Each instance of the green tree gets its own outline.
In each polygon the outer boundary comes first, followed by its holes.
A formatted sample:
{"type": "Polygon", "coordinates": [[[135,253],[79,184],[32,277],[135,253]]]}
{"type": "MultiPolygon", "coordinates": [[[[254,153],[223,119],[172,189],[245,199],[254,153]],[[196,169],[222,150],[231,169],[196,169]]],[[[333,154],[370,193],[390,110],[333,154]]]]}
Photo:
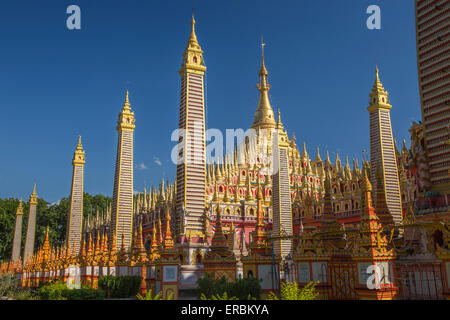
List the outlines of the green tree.
{"type": "MultiPolygon", "coordinates": [[[[62,245],[65,240],[67,225],[67,219],[70,206],[70,200],[67,196],[56,203],[50,204],[42,198],[38,199],[36,219],[35,242],[35,248],[43,245],[47,226],[49,227],[49,239],[52,245],[62,245]]],[[[16,210],[19,204],[19,199],[9,198],[0,200],[0,262],[9,261],[11,257],[13,237],[15,226],[16,214],[16,210]]],[[[97,211],[105,213],[107,208],[111,202],[111,198],[103,195],[97,195],[93,196],[84,192],[83,206],[84,206],[83,214],[85,219],[89,216],[95,216],[97,211]]],[[[28,222],[29,202],[23,202],[22,238],[21,245],[21,254],[23,254],[28,222]]]]}
{"type": "Polygon", "coordinates": [[[228,296],[227,292],[224,292],[221,296],[220,294],[214,295],[212,295],[210,299],[204,294],[202,293],[200,297],[201,300],[239,300],[237,297],[233,296],[228,296]]]}

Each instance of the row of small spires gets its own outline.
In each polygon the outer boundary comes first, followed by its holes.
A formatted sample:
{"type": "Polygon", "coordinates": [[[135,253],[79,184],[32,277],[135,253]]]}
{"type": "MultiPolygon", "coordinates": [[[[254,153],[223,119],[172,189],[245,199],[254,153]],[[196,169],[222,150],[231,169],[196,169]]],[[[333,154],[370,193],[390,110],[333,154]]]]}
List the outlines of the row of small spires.
{"type": "MultiPolygon", "coordinates": [[[[155,211],[157,207],[172,205],[175,198],[176,185],[169,185],[164,189],[164,181],[160,186],[158,191],[153,189],[148,194],[144,188],[144,194],[137,194],[134,207],[135,207],[135,213],[150,212],[155,211]],[[166,194],[168,195],[166,200],[166,194]]],[[[348,162],[347,162],[345,167],[337,166],[320,167],[322,173],[320,175],[322,183],[325,178],[325,168],[330,171],[330,175],[336,171],[336,167],[340,168],[340,172],[337,172],[337,177],[342,176],[342,180],[358,180],[362,177],[362,172],[356,161],[353,171],[350,168],[348,162]]],[[[254,198],[251,192],[246,192],[245,201],[253,201],[254,198]]],[[[223,198],[227,202],[231,202],[230,196],[226,187],[223,198]]],[[[251,188],[250,183],[250,176],[248,173],[246,176],[245,184],[248,190],[251,188]]],[[[271,179],[268,175],[265,175],[263,185],[266,186],[270,185],[271,179]]],[[[209,169],[208,176],[208,184],[216,181],[210,177],[212,170],[209,169]]],[[[300,185],[296,180],[294,183],[294,190],[298,191],[300,185]]],[[[228,178],[226,182],[227,185],[232,185],[230,177],[230,171],[228,171],[228,178]]],[[[315,190],[314,183],[310,186],[307,182],[306,187],[311,187],[311,191],[315,190]]],[[[220,198],[216,195],[213,195],[212,201],[216,201],[220,198]]],[[[369,164],[365,163],[363,167],[365,168],[369,168],[369,164]]],[[[258,176],[257,181],[261,184],[259,176],[255,174],[255,177],[258,176]]],[[[215,193],[217,193],[217,185],[215,185],[215,193]]],[[[244,185],[241,181],[236,184],[244,185]]],[[[301,193],[297,192],[297,197],[301,193]]],[[[106,217],[111,216],[107,213],[106,217]]],[[[103,224],[95,224],[95,226],[103,224]]]]}
{"type": "MultiPolygon", "coordinates": [[[[158,190],[152,188],[148,194],[145,188],[143,193],[138,193],[134,202],[134,213],[137,214],[144,212],[156,212],[158,207],[172,206],[175,198],[176,188],[176,184],[165,184],[163,180],[158,189],[158,190]]],[[[325,179],[325,170],[329,170],[331,178],[336,177],[335,181],[340,181],[360,180],[362,176],[362,171],[359,167],[357,161],[354,161],[354,167],[351,171],[347,158],[346,165],[342,167],[337,157],[336,165],[330,164],[327,160],[328,166],[313,167],[320,169],[320,177],[323,183],[325,179]]],[[[233,169],[225,169],[224,173],[228,175],[227,179],[218,178],[216,174],[213,179],[213,167],[208,167],[208,185],[214,184],[214,190],[212,200],[214,203],[220,199],[226,202],[231,202],[234,200],[240,202],[240,196],[236,194],[233,200],[226,187],[223,196],[219,197],[217,194],[217,186],[216,182],[224,181],[227,186],[233,185],[230,176],[231,172],[236,173],[233,169]]],[[[84,221],[83,230],[90,231],[109,224],[111,217],[111,205],[110,203],[105,213],[97,211],[96,217],[90,216],[84,221]]],[[[243,198],[247,201],[255,201],[254,197],[252,193],[248,192],[252,187],[250,181],[250,174],[246,175],[245,185],[240,179],[239,173],[236,185],[243,185],[247,186],[247,191],[243,198]]],[[[299,195],[300,182],[292,179],[296,195],[294,201],[300,202],[299,195]]],[[[309,196],[310,192],[317,192],[316,185],[307,183],[303,185],[308,189],[306,192],[309,196]]],[[[305,171],[307,176],[308,174],[317,175],[315,171],[311,171],[311,161],[309,161],[305,171]]],[[[400,176],[401,180],[406,179],[405,172],[402,162],[400,162],[400,176]]],[[[265,175],[263,185],[266,187],[271,185],[271,179],[269,175],[265,175]]],[[[260,185],[261,181],[257,173],[252,180],[257,180],[260,185]]],[[[369,162],[364,162],[363,168],[370,168],[369,162]]],[[[264,202],[269,203],[271,199],[266,199],[265,193],[264,202]]],[[[298,176],[302,167],[299,165],[298,176]]],[[[216,165],[215,172],[219,171],[216,165]]],[[[295,177],[295,169],[293,175],[295,177]]]]}
{"type": "Polygon", "coordinates": [[[158,189],[152,188],[148,193],[144,187],[144,193],[137,193],[134,205],[134,213],[137,214],[143,212],[147,212],[154,211],[158,207],[165,206],[169,204],[172,204],[175,199],[176,195],[176,184],[172,184],[166,183],[166,188],[165,186],[164,179],[158,189]]]}
{"type": "MultiPolygon", "coordinates": [[[[327,156],[327,160],[324,165],[322,161],[313,161],[306,157],[304,162],[300,161],[296,164],[294,161],[290,169],[290,173],[300,176],[307,175],[324,176],[324,168],[326,167],[331,168],[334,174],[341,179],[350,180],[352,179],[352,175],[360,175],[361,171],[359,167],[358,160],[353,160],[353,169],[351,169],[347,157],[345,166],[341,165],[339,158],[337,158],[336,163],[333,165],[327,156]]],[[[207,167],[207,183],[210,184],[221,181],[230,180],[231,176],[238,175],[238,184],[243,184],[241,177],[241,169],[233,164],[216,165],[212,164],[207,167]]],[[[258,164],[254,164],[252,169],[252,165],[248,165],[245,169],[250,170],[260,171],[261,165],[258,164]]],[[[266,175],[265,179],[270,180],[270,176],[266,175]]],[[[256,180],[256,173],[255,178],[256,180]]]]}
{"type": "MultiPolygon", "coordinates": [[[[308,175],[312,175],[319,176],[323,179],[325,175],[325,168],[330,168],[332,175],[342,181],[357,180],[361,177],[362,172],[359,166],[357,158],[353,160],[353,169],[350,168],[348,157],[346,157],[346,162],[344,166],[341,165],[341,161],[337,153],[334,165],[331,161],[328,152],[324,163],[320,156],[319,150],[317,150],[317,155],[314,161],[310,159],[304,143],[303,151],[301,159],[296,165],[294,161],[291,170],[291,174],[299,176],[308,175]]],[[[232,185],[232,176],[238,175],[236,185],[244,185],[244,181],[241,180],[241,169],[237,163],[235,157],[226,156],[222,161],[217,161],[217,164],[209,164],[207,167],[207,185],[215,184],[217,182],[224,182],[229,185],[232,185]]],[[[175,199],[176,184],[169,184],[164,189],[164,180],[158,190],[152,189],[148,194],[144,188],[144,194],[138,194],[138,199],[135,207],[139,213],[141,208],[145,211],[154,210],[158,203],[166,202],[170,203],[175,199]],[[168,195],[166,201],[166,194],[168,195]]],[[[244,167],[248,170],[260,171],[261,164],[254,164],[252,169],[248,163],[244,167]]],[[[265,175],[264,185],[269,185],[271,181],[270,175],[265,175]]],[[[409,153],[404,140],[401,155],[409,153]]],[[[246,174],[245,186],[247,185],[251,175],[246,174]]],[[[363,168],[371,166],[367,161],[363,161],[363,168]]],[[[395,149],[398,156],[400,154],[395,143],[395,149]]],[[[257,173],[252,180],[256,180],[257,173]]],[[[403,167],[402,162],[399,166],[403,167]]]]}
{"type": "MultiPolygon", "coordinates": [[[[67,244],[51,247],[49,240],[49,228],[47,227],[45,239],[42,247],[38,248],[35,253],[25,261],[24,268],[30,268],[45,263],[58,262],[79,259],[80,262],[96,263],[121,262],[132,261],[136,263],[145,261],[146,259],[157,258],[162,251],[174,248],[173,247],[172,231],[166,227],[164,237],[161,226],[161,220],[158,220],[158,228],[154,225],[152,234],[151,243],[150,257],[147,256],[147,251],[144,247],[143,241],[142,224],[134,231],[131,246],[128,251],[125,250],[124,239],[123,233],[120,251],[116,251],[116,237],[114,234],[111,244],[106,232],[97,231],[94,241],[90,232],[87,242],[83,236],[82,238],[80,250],[78,255],[75,254],[75,245],[71,248],[67,244]]],[[[170,215],[168,214],[166,218],[167,223],[170,227],[170,215]]]]}
{"type": "MultiPolygon", "coordinates": [[[[155,210],[156,205],[165,202],[170,202],[175,198],[176,184],[167,184],[167,188],[164,188],[164,181],[159,185],[158,192],[153,187],[148,194],[145,188],[143,193],[138,193],[137,195],[136,208],[155,210]]],[[[230,175],[238,175],[238,179],[242,178],[240,174],[241,171],[235,161],[230,163],[225,159],[224,164],[222,165],[211,164],[207,166],[207,185],[216,182],[228,180],[230,175]]],[[[351,179],[352,174],[360,175],[362,173],[357,160],[353,160],[353,171],[350,167],[347,157],[345,166],[341,166],[339,157],[337,156],[335,165],[332,164],[327,153],[327,160],[324,164],[347,180],[351,179]]],[[[299,175],[317,175],[324,176],[324,165],[318,166],[317,164],[317,160],[313,163],[305,152],[307,161],[305,167],[300,163],[292,169],[292,173],[299,175]]],[[[269,184],[272,178],[268,175],[265,175],[265,184],[269,184]]],[[[260,165],[255,164],[253,170],[259,171],[260,165]]],[[[249,178],[248,173],[246,176],[246,185],[249,178]]],[[[243,185],[243,180],[237,183],[243,185]]],[[[255,173],[255,179],[251,180],[255,180],[257,175],[255,173]]],[[[247,170],[249,169],[250,165],[248,165],[247,170]]]]}

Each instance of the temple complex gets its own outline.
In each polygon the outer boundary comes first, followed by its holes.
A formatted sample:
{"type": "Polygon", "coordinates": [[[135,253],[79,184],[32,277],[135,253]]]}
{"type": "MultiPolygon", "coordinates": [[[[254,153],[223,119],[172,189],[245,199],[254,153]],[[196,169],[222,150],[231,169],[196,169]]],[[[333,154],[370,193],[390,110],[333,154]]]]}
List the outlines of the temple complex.
{"type": "MultiPolygon", "coordinates": [[[[399,151],[392,130],[389,96],[382,83],[379,68],[375,68],[373,87],[369,93],[368,119],[370,136],[370,158],[359,164],[357,159],[341,161],[339,154],[332,162],[328,151],[310,156],[304,143],[298,148],[296,138],[285,130],[279,110],[276,118],[269,99],[270,84],[263,42],[257,89],[259,98],[250,127],[252,131],[233,151],[214,162],[206,162],[204,77],[206,68],[192,17],[190,34],[182,58],[179,121],[178,158],[175,182],[166,181],[133,196],[133,138],[136,117],[130,107],[128,90],[117,125],[118,143],[112,203],[94,217],[83,221],[83,172],[85,156],[80,139],[73,158],[73,174],[67,240],[63,247],[52,247],[48,239],[48,229],[43,247],[33,251],[37,197],[34,189],[30,200],[30,213],[23,264],[18,262],[16,239],[11,263],[1,267],[20,274],[23,286],[34,286],[50,277],[57,278],[73,276],[67,268],[72,265],[83,283],[95,287],[100,275],[138,275],[142,277],[141,294],[151,289],[168,297],[183,298],[186,292],[195,288],[197,280],[207,274],[215,278],[225,277],[229,282],[244,277],[258,277],[265,293],[279,290],[281,281],[295,281],[302,287],[317,280],[321,299],[442,299],[450,297],[450,242],[448,189],[442,189],[447,180],[435,166],[431,165],[435,178],[429,180],[430,158],[434,151],[427,152],[426,135],[430,133],[424,123],[413,123],[410,130],[411,148],[403,141],[399,151]]],[[[427,1],[417,1],[418,11],[425,10],[427,1]]],[[[21,223],[19,206],[16,221],[16,234],[21,223]]],[[[367,107],[366,101],[361,101],[361,108],[367,107]]]]}

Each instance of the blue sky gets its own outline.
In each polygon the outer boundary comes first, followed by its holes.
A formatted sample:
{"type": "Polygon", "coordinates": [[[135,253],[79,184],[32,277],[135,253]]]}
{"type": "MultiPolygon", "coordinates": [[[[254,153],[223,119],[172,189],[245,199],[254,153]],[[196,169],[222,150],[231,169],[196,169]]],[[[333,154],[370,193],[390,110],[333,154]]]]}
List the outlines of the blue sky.
{"type": "MultiPolygon", "coordinates": [[[[139,190],[159,183],[163,177],[172,180],[176,171],[169,156],[175,142],[169,140],[178,123],[180,81],[178,73],[189,33],[192,2],[187,0],[155,1],[47,1],[16,0],[0,3],[0,36],[2,40],[0,55],[0,86],[2,109],[0,175],[0,197],[28,197],[36,182],[38,195],[51,202],[69,195],[72,170],[71,161],[79,133],[86,151],[85,189],[88,193],[111,195],[117,142],[116,121],[123,104],[126,85],[129,80],[130,101],[136,117],[135,144],[135,189],[139,190]],[[66,25],[66,7],[75,3],[81,7],[81,30],[67,30],[66,25]]],[[[315,157],[317,146],[321,149],[323,159],[327,148],[333,159],[338,151],[342,162],[346,156],[362,159],[361,149],[369,150],[368,96],[374,81],[375,63],[379,66],[381,79],[390,96],[392,107],[391,116],[394,136],[400,146],[403,138],[409,143],[409,128],[412,120],[421,119],[418,91],[413,1],[348,0],[244,1],[216,1],[196,0],[195,7],[197,37],[204,52],[207,68],[207,126],[211,128],[248,128],[252,123],[258,97],[256,87],[260,58],[260,35],[264,35],[266,62],[272,87],[270,97],[274,110],[280,109],[283,123],[289,134],[295,132],[298,146],[305,140],[309,154],[315,157]],[[381,7],[381,30],[368,30],[366,8],[374,3],[381,7]]]]}

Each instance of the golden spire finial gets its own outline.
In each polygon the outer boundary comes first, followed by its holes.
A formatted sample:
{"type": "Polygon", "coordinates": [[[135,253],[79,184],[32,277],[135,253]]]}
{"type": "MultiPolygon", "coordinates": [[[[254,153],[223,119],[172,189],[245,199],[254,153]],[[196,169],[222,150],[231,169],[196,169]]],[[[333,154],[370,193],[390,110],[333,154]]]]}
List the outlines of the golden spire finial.
{"type": "Polygon", "coordinates": [[[282,130],[284,129],[283,125],[281,121],[281,113],[279,108],[278,111],[278,115],[277,128],[282,130]]]}
{"type": "Polygon", "coordinates": [[[306,162],[307,166],[306,167],[306,173],[308,174],[312,174],[311,160],[310,162],[309,158],[306,162]]]}
{"type": "Polygon", "coordinates": [[[23,215],[22,199],[22,196],[19,202],[19,206],[18,206],[16,211],[16,215],[23,215]]]}
{"type": "Polygon", "coordinates": [[[257,196],[257,200],[262,200],[263,198],[262,190],[261,188],[259,174],[258,177],[258,185],[257,196]]]}
{"type": "Polygon", "coordinates": [[[304,160],[308,158],[309,158],[308,154],[306,150],[306,144],[304,141],[303,146],[302,154],[301,158],[304,160]]]}
{"type": "Polygon", "coordinates": [[[340,167],[341,163],[338,152],[336,152],[335,166],[336,165],[338,167],[340,167]]]}
{"type": "Polygon", "coordinates": [[[129,92],[127,88],[126,93],[126,95],[124,105],[119,115],[119,116],[116,129],[119,131],[121,130],[134,131],[135,127],[135,120],[134,113],[131,109],[130,107],[129,96],[129,92]]]}
{"type": "Polygon", "coordinates": [[[79,136],[78,143],[75,150],[72,163],[74,165],[84,165],[85,161],[85,152],[83,151],[83,147],[81,143],[81,136],[79,136]]]}
{"type": "Polygon", "coordinates": [[[124,108],[122,109],[130,109],[129,97],[129,93],[128,88],[126,91],[126,95],[124,104],[124,108]]]}
{"type": "Polygon", "coordinates": [[[320,154],[319,147],[317,147],[317,155],[315,161],[317,162],[321,162],[322,160],[320,154]]]}
{"type": "Polygon", "coordinates": [[[36,188],[36,184],[34,184],[34,186],[32,194],[30,196],[30,205],[37,205],[37,199],[36,188]]]}
{"type": "Polygon", "coordinates": [[[79,135],[78,143],[76,149],[77,150],[81,151],[83,149],[81,141],[81,135],[79,135]]]}
{"type": "Polygon", "coordinates": [[[192,43],[198,44],[197,37],[196,39],[195,27],[195,23],[196,23],[194,18],[194,14],[192,14],[191,25],[191,33],[188,42],[189,44],[192,43]]]}
{"type": "Polygon", "coordinates": [[[273,111],[269,101],[268,92],[271,86],[268,82],[268,72],[265,66],[264,53],[264,46],[266,45],[261,36],[261,66],[259,72],[259,82],[256,86],[260,93],[257,109],[254,116],[254,122],[251,128],[275,128],[276,124],[273,111]]]}
{"type": "Polygon", "coordinates": [[[367,169],[363,170],[363,190],[367,192],[371,192],[372,190],[372,186],[370,181],[367,175],[367,169]]]}
{"type": "Polygon", "coordinates": [[[294,133],[293,131],[291,140],[292,142],[292,146],[295,147],[296,147],[296,140],[295,131],[294,133]]]}
{"type": "Polygon", "coordinates": [[[206,71],[206,67],[204,64],[203,56],[203,52],[198,42],[195,31],[195,21],[194,16],[192,13],[191,26],[191,32],[187,44],[186,48],[183,54],[182,67],[179,71],[180,75],[183,75],[187,71],[191,72],[192,71],[196,73],[198,72],[202,74],[206,71]]]}
{"type": "Polygon", "coordinates": [[[263,60],[264,58],[264,49],[265,43],[263,41],[263,35],[261,35],[261,41],[262,55],[263,60]]]}
{"type": "Polygon", "coordinates": [[[384,88],[383,85],[380,80],[378,67],[376,65],[375,75],[376,73],[376,78],[374,83],[372,89],[371,93],[369,95],[370,99],[369,104],[370,104],[368,108],[369,112],[372,110],[381,108],[384,109],[390,110],[392,106],[389,104],[389,100],[388,93],[384,88]]]}
{"type": "Polygon", "coordinates": [[[262,58],[261,62],[260,75],[263,74],[268,75],[268,72],[265,66],[264,59],[264,46],[266,45],[263,41],[263,37],[261,34],[261,54],[262,58]]]}
{"type": "Polygon", "coordinates": [[[373,90],[381,92],[384,92],[384,88],[381,82],[379,75],[379,71],[378,66],[376,66],[375,73],[376,77],[375,82],[373,88],[373,90]]]}

